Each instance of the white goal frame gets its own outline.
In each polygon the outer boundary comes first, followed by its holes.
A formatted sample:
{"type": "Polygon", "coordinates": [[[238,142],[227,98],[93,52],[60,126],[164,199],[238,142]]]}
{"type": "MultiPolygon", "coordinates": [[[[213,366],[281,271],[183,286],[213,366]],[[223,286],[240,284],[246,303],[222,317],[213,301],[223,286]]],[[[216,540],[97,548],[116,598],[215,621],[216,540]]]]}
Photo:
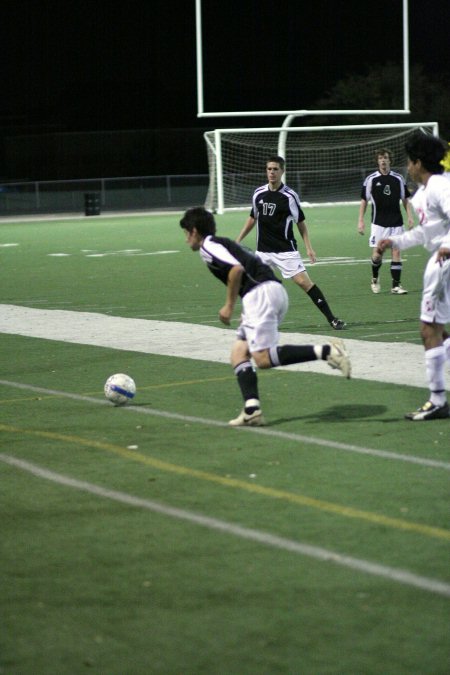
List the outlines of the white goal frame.
{"type": "Polygon", "coordinates": [[[265,161],[272,155],[279,155],[286,159],[286,171],[283,180],[299,193],[303,204],[326,203],[340,203],[357,200],[364,177],[375,169],[374,153],[377,148],[386,147],[394,152],[394,168],[406,177],[406,156],[404,152],[404,143],[407,135],[419,128],[438,137],[439,131],[438,122],[417,122],[411,123],[294,127],[241,128],[219,129],[205,132],[204,137],[207,149],[210,181],[205,207],[220,214],[228,210],[249,208],[254,189],[265,182],[265,161]],[[320,184],[324,177],[328,180],[333,179],[332,190],[323,189],[323,197],[320,191],[320,184]],[[309,183],[309,189],[297,186],[299,182],[309,183]]]}
{"type": "Polygon", "coordinates": [[[372,109],[322,110],[292,109],[288,110],[226,111],[206,111],[204,104],[203,49],[202,6],[202,0],[195,0],[196,20],[196,59],[197,81],[197,118],[203,118],[214,117],[285,116],[294,114],[300,116],[313,115],[318,116],[331,115],[371,115],[375,114],[382,115],[410,115],[410,97],[409,44],[409,17],[408,0],[402,0],[402,36],[398,35],[398,40],[402,39],[403,51],[402,71],[403,75],[403,108],[397,109],[372,109]]]}

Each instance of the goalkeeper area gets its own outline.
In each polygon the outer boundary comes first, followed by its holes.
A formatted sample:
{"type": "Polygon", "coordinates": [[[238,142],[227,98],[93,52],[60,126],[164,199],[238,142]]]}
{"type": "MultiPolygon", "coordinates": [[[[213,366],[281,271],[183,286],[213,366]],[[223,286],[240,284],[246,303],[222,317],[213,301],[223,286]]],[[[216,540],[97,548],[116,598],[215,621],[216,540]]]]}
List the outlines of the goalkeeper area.
{"type": "Polygon", "coordinates": [[[265,165],[269,156],[280,155],[286,160],[286,170],[283,181],[299,194],[303,204],[345,203],[358,201],[362,182],[367,175],[376,168],[374,153],[381,148],[388,148],[393,155],[393,169],[406,177],[406,156],[404,148],[407,138],[419,128],[438,136],[438,124],[434,122],[404,124],[358,125],[232,129],[217,129],[204,134],[208,154],[209,184],[205,207],[219,213],[232,209],[249,207],[254,189],[266,181],[265,165]]]}

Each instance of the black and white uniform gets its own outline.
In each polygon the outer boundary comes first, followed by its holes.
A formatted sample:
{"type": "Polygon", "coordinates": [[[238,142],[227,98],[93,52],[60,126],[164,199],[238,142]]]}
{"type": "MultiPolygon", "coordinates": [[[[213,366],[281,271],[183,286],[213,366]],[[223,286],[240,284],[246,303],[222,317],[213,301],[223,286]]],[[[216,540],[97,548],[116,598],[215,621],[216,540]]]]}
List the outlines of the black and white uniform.
{"type": "Polygon", "coordinates": [[[247,340],[250,352],[258,351],[276,346],[279,338],[278,328],[285,315],[288,308],[288,296],[280,281],[276,277],[273,271],[255,255],[227,237],[209,236],[205,238],[200,249],[200,254],[211,272],[226,286],[231,268],[237,265],[243,266],[244,271],[239,292],[242,302],[241,322],[237,332],[238,339],[247,340]]]}
{"type": "Polygon", "coordinates": [[[253,195],[250,216],[255,219],[257,231],[256,254],[267,264],[280,270],[284,278],[290,278],[306,269],[297,247],[297,242],[294,235],[294,226],[305,219],[298,194],[286,185],[282,184],[277,190],[270,190],[268,183],[257,188],[253,195]]]}
{"type": "Polygon", "coordinates": [[[362,187],[361,198],[371,205],[371,231],[369,241],[369,247],[376,248],[380,240],[400,234],[404,231],[402,213],[400,207],[400,203],[409,198],[410,194],[402,175],[394,171],[384,174],[377,170],[366,177],[362,187]]]}

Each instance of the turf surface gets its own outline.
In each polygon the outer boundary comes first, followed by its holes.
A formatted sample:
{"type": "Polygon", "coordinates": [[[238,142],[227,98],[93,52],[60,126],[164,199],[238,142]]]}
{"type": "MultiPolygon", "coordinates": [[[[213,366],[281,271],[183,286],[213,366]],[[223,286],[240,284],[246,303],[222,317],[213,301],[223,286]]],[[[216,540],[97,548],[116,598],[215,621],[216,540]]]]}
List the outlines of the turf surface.
{"type": "MultiPolygon", "coordinates": [[[[234,376],[226,364],[69,343],[0,333],[0,410],[1,456],[30,463],[23,467],[0,460],[2,517],[2,619],[0,667],[4,673],[201,674],[443,674],[448,672],[449,594],[448,468],[449,421],[413,425],[403,420],[403,413],[425,402],[426,390],[359,379],[348,381],[324,374],[274,371],[260,373],[261,394],[271,422],[266,433],[229,429],[223,424],[239,410],[240,402],[234,376]],[[127,371],[138,383],[135,407],[119,409],[104,403],[102,388],[108,374],[127,371]],[[328,560],[296,551],[295,544],[328,552],[328,560]],[[142,500],[140,506],[104,496],[104,490],[142,500]],[[95,487],[93,493],[64,483],[63,476],[95,487]],[[209,527],[182,517],[184,513],[212,519],[209,527]],[[29,465],[55,474],[34,475],[29,465]],[[260,533],[261,542],[245,536],[248,531],[260,533]],[[272,535],[293,545],[275,546],[272,535]],[[346,564],[352,559],[362,562],[361,570],[346,564]]],[[[99,312],[107,315],[168,321],[218,326],[217,311],[223,303],[223,288],[185,245],[178,214],[8,223],[0,225],[1,303],[39,308],[99,312]]],[[[367,238],[356,235],[357,207],[306,209],[311,238],[321,263],[308,269],[338,315],[349,323],[343,337],[369,341],[375,350],[390,341],[419,344],[417,316],[426,251],[406,251],[403,280],[408,296],[391,297],[388,264],[382,266],[382,294],[370,294],[367,238]]],[[[286,285],[292,303],[282,330],[332,335],[318,311],[297,287],[286,285]]],[[[247,214],[237,213],[217,217],[220,233],[235,237],[247,214]]]]}

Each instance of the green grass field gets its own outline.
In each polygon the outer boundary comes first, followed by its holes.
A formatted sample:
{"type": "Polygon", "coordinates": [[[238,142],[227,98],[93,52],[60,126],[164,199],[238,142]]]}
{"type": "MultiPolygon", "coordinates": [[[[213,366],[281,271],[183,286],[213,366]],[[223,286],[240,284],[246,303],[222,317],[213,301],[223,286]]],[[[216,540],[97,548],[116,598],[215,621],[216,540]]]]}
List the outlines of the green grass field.
{"type": "MultiPolygon", "coordinates": [[[[242,406],[232,370],[226,363],[190,358],[197,326],[220,327],[217,316],[225,291],[185,243],[178,214],[144,216],[83,218],[0,224],[1,303],[0,308],[0,456],[2,520],[0,673],[7,675],[151,675],[446,675],[449,671],[450,586],[449,471],[449,420],[413,424],[402,415],[426,401],[427,389],[358,378],[349,381],[323,373],[275,370],[260,372],[260,392],[269,425],[263,429],[230,429],[226,423],[242,406]],[[99,345],[38,337],[36,324],[20,335],[6,328],[7,305],[41,310],[50,325],[52,310],[67,310],[72,332],[81,313],[185,324],[179,340],[186,357],[99,345]],[[128,372],[136,381],[138,391],[134,405],[116,409],[103,398],[103,382],[113,372],[128,372]]],[[[401,297],[391,296],[388,261],[381,270],[382,294],[371,294],[368,239],[356,234],[357,206],[304,209],[319,263],[307,268],[338,316],[349,323],[342,337],[367,343],[380,353],[378,373],[384,373],[383,350],[387,342],[420,346],[418,315],[425,250],[406,251],[402,283],[410,293],[401,297]]],[[[312,303],[294,284],[285,284],[291,303],[282,331],[336,337],[312,303]]],[[[216,217],[220,234],[236,237],[247,215],[241,212],[216,217]]],[[[422,358],[413,364],[398,362],[398,369],[425,369],[422,358]]],[[[253,235],[244,242],[253,248],[253,235]]]]}

